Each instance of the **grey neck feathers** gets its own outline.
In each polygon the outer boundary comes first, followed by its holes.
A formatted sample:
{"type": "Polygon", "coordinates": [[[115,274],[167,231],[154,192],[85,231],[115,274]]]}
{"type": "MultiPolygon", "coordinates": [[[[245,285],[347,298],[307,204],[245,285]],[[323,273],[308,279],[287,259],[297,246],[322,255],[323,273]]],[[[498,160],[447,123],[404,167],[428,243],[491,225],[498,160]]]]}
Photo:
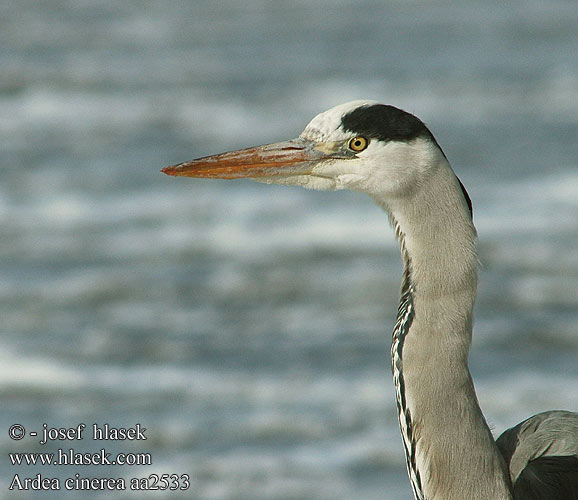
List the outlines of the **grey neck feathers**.
{"type": "Polygon", "coordinates": [[[445,158],[440,155],[427,181],[411,193],[394,199],[376,200],[388,213],[400,244],[404,268],[401,298],[392,343],[392,365],[401,431],[407,458],[408,471],[416,500],[438,500],[511,500],[510,484],[505,465],[479,407],[468,366],[468,355],[472,332],[473,308],[477,285],[477,258],[475,248],[475,229],[459,182],[445,158]]]}

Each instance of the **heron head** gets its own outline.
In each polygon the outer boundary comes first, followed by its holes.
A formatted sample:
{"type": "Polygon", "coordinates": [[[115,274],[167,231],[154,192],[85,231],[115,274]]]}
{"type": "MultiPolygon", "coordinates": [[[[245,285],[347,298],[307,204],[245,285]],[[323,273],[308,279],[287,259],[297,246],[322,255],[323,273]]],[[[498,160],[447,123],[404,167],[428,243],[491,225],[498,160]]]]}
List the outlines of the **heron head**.
{"type": "Polygon", "coordinates": [[[423,122],[413,115],[397,108],[370,101],[354,101],[334,107],[316,116],[296,139],[201,158],[165,168],[163,172],[169,175],[211,178],[249,178],[260,182],[301,186],[306,188],[324,190],[348,189],[367,193],[371,195],[401,195],[426,179],[427,170],[437,163],[431,159],[444,156],[434,138],[423,122]]]}

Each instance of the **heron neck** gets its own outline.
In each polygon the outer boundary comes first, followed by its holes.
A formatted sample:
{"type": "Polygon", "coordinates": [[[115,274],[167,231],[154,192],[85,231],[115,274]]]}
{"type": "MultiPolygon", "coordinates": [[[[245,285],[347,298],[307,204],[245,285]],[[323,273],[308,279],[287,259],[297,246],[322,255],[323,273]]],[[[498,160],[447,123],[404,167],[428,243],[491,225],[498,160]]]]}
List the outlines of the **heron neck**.
{"type": "Polygon", "coordinates": [[[392,345],[392,361],[401,429],[407,456],[408,470],[416,499],[440,500],[463,500],[471,497],[480,500],[511,500],[510,485],[505,465],[479,406],[468,366],[468,355],[472,332],[473,310],[477,285],[477,258],[475,250],[475,229],[458,181],[446,160],[440,158],[439,168],[433,170],[432,177],[411,195],[381,203],[389,213],[400,243],[404,266],[404,282],[402,286],[402,298],[392,345]]]}

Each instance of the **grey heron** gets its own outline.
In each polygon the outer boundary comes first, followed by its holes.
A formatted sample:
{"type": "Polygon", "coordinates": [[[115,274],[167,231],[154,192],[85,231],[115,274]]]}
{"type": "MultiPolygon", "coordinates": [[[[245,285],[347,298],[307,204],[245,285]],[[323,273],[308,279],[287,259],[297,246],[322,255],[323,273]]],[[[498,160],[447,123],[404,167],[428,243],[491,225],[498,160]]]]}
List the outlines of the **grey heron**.
{"type": "Polygon", "coordinates": [[[337,106],[316,116],[297,139],[200,158],[163,169],[167,175],[209,178],[250,178],[256,181],[324,190],[348,189],[367,194],[386,211],[399,242],[403,264],[401,296],[390,350],[399,421],[409,477],[415,499],[441,500],[578,499],[578,413],[558,410],[537,414],[494,439],[480,408],[468,366],[477,283],[476,231],[473,223],[471,201],[433,135],[420,119],[398,108],[369,101],[355,101],[337,106]]]}

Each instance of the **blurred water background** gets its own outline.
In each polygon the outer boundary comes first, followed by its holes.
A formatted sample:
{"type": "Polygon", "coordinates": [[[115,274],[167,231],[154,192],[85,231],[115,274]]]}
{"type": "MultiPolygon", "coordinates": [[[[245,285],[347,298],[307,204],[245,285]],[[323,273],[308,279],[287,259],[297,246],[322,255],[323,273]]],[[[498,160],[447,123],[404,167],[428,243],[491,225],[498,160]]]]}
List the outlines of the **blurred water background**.
{"type": "Polygon", "coordinates": [[[471,365],[481,404],[496,433],[538,411],[553,408],[578,409],[578,67],[576,38],[578,7],[575,0],[453,1],[308,1],[4,0],[0,4],[0,470],[1,498],[77,498],[76,492],[8,492],[13,475],[57,477],[137,477],[155,473],[189,473],[192,487],[185,493],[82,492],[82,498],[186,498],[220,500],[411,499],[397,425],[388,355],[401,275],[399,254],[385,215],[369,200],[354,193],[322,193],[250,183],[167,178],[159,168],[203,155],[295,137],[316,113],[357,97],[375,99],[413,111],[429,125],[473,199],[482,266],[471,365]],[[40,445],[31,437],[11,442],[6,431],[14,422],[40,432],[43,423],[57,427],[75,426],[80,422],[125,427],[140,423],[147,428],[147,442],[105,442],[106,451],[151,452],[153,466],[65,467],[11,466],[8,451],[99,450],[103,445],[89,440],[40,445]]]}

